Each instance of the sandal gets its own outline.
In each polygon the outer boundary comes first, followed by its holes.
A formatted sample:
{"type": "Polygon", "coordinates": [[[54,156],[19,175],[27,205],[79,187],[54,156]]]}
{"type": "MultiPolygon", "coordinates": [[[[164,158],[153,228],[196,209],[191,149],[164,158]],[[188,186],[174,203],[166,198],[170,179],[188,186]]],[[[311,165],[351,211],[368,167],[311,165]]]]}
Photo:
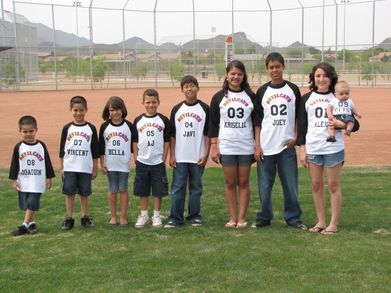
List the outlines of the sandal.
{"type": "Polygon", "coordinates": [[[243,228],[247,227],[247,222],[242,222],[244,223],[237,223],[236,228],[243,228]]]}
{"type": "Polygon", "coordinates": [[[332,235],[338,232],[338,230],[329,230],[325,229],[320,233],[323,235],[332,235]]]}
{"type": "Polygon", "coordinates": [[[309,232],[314,233],[322,233],[323,230],[324,232],[325,228],[326,227],[321,227],[315,226],[309,229],[309,232]]]}
{"type": "Polygon", "coordinates": [[[228,228],[235,228],[237,225],[237,223],[231,220],[225,224],[225,227],[228,228]]]}

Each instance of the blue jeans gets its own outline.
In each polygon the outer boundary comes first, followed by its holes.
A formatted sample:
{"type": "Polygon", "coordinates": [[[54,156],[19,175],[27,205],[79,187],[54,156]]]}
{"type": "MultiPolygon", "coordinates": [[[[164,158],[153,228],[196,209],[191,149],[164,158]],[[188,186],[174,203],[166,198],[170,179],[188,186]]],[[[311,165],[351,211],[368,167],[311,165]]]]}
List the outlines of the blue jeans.
{"type": "Polygon", "coordinates": [[[173,176],[171,190],[172,199],[170,215],[168,220],[174,222],[178,225],[184,224],[184,218],[183,218],[187,185],[188,178],[189,180],[189,190],[188,213],[187,220],[197,219],[201,219],[200,211],[201,207],[200,203],[202,192],[202,176],[205,168],[193,163],[177,163],[175,168],[173,168],[173,176]]]}
{"type": "Polygon", "coordinates": [[[302,212],[298,199],[298,173],[297,160],[295,148],[289,148],[276,155],[264,156],[264,160],[260,163],[257,163],[258,182],[259,194],[262,211],[257,213],[256,220],[269,220],[273,219],[272,200],[271,201],[272,190],[275,180],[277,170],[282,185],[284,196],[284,219],[289,224],[298,221],[302,212]]]}

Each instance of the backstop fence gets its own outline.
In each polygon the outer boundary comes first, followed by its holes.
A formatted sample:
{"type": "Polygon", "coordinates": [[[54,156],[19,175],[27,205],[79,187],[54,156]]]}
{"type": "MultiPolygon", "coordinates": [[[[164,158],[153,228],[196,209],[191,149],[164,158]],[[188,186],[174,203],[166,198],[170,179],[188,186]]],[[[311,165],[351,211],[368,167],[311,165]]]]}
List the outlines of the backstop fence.
{"type": "Polygon", "coordinates": [[[191,74],[197,77],[203,86],[220,84],[225,74],[225,40],[228,35],[233,37],[234,57],[244,62],[252,85],[258,85],[267,80],[264,62],[266,55],[273,50],[282,53],[286,61],[285,77],[300,85],[306,85],[311,67],[322,60],[332,63],[341,77],[356,86],[391,86],[391,21],[389,15],[391,0],[354,1],[266,0],[261,1],[241,0],[128,0],[118,1],[86,0],[82,1],[66,1],[62,3],[13,1],[13,12],[1,9],[0,30],[0,90],[47,90],[143,87],[150,86],[171,86],[185,74],[191,74]]]}

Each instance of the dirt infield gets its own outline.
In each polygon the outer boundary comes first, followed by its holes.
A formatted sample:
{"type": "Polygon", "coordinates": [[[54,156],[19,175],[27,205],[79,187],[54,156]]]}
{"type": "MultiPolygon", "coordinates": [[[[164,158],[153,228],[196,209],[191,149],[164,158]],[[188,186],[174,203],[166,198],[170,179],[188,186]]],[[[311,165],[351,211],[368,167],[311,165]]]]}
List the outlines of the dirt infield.
{"type": "MultiPolygon", "coordinates": [[[[143,89],[111,89],[109,90],[46,91],[40,92],[30,92],[0,93],[1,106],[0,113],[3,121],[1,125],[0,152],[0,168],[9,168],[13,147],[20,139],[17,122],[20,116],[29,114],[35,116],[38,121],[38,133],[37,138],[43,140],[48,147],[54,165],[57,169],[59,165],[58,155],[60,136],[63,125],[72,120],[69,108],[69,99],[75,95],[82,95],[87,97],[89,109],[86,119],[95,124],[98,130],[102,122],[101,113],[108,97],[116,95],[121,97],[125,100],[128,111],[128,118],[131,122],[138,115],[144,111],[141,102],[143,89]]],[[[352,97],[363,116],[360,131],[345,139],[346,145],[346,165],[391,165],[391,128],[387,123],[387,117],[390,113],[391,107],[391,88],[386,89],[382,88],[352,88],[352,97]]],[[[179,88],[159,88],[161,103],[159,111],[168,116],[172,107],[184,98],[179,88]]],[[[199,96],[205,102],[209,103],[211,96],[219,89],[215,88],[201,88],[199,96]]],[[[303,94],[309,90],[302,89],[303,94]]]]}

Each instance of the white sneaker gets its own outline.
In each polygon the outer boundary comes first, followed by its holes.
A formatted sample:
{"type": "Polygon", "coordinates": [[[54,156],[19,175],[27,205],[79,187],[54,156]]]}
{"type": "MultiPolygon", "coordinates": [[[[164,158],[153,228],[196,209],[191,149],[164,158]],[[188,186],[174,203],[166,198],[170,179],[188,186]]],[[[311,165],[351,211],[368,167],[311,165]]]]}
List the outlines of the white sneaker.
{"type": "Polygon", "coordinates": [[[152,226],[156,228],[162,227],[162,220],[160,216],[153,216],[152,219],[152,226]]]}
{"type": "Polygon", "coordinates": [[[149,219],[147,215],[139,215],[137,221],[135,225],[136,228],[142,228],[148,223],[149,219]]]}

